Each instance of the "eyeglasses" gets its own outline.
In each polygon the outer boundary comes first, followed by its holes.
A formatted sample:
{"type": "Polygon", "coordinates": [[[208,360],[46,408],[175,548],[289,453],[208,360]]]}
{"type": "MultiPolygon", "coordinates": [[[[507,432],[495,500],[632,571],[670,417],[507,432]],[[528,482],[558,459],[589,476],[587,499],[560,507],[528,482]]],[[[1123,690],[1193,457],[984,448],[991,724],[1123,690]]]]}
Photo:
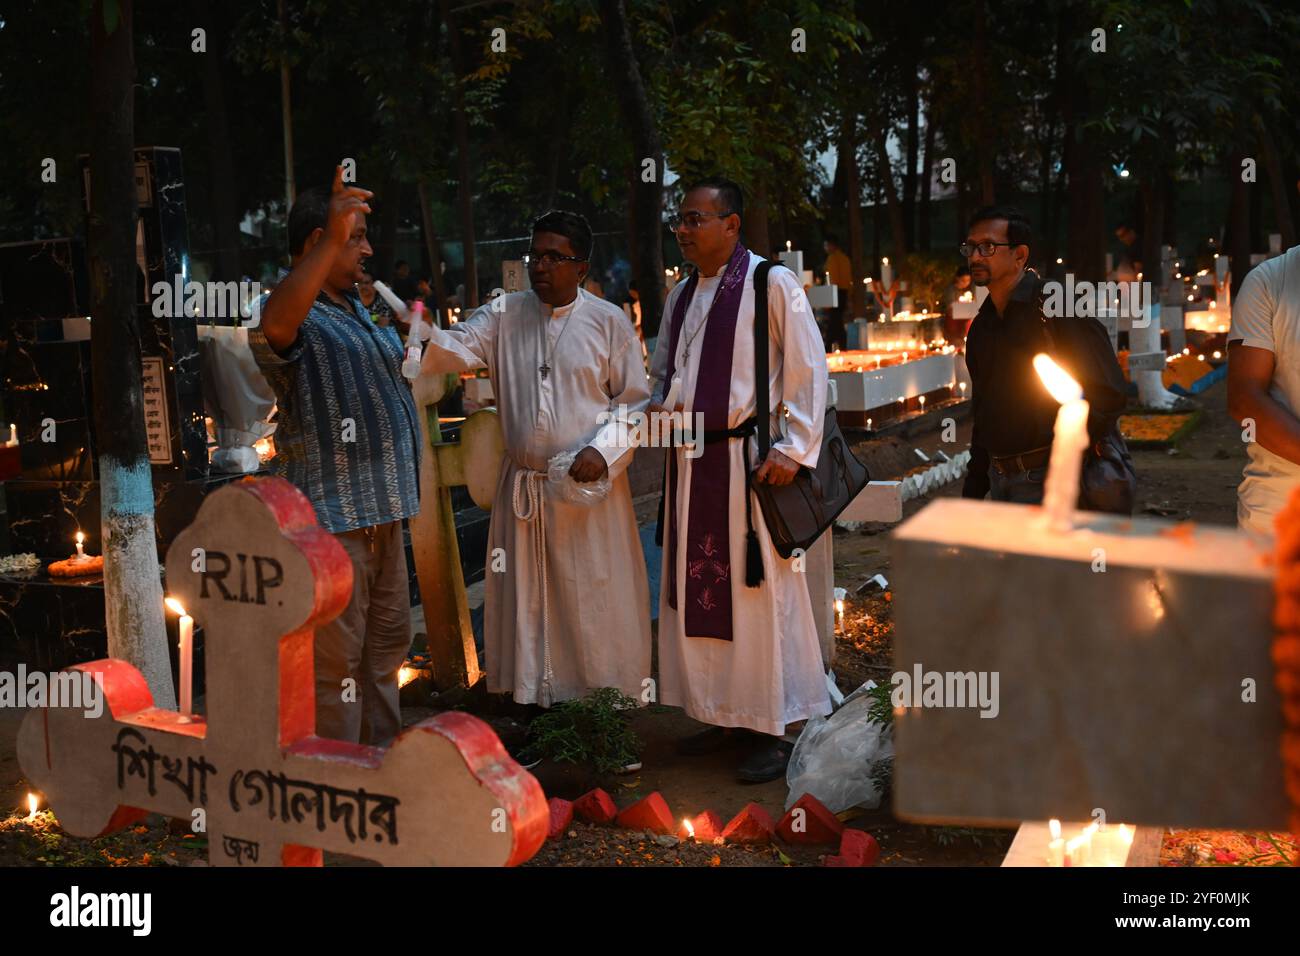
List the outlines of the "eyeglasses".
{"type": "Polygon", "coordinates": [[[586,262],[588,257],[578,256],[569,256],[561,255],[552,251],[547,251],[543,253],[538,253],[531,250],[523,255],[522,261],[525,266],[529,266],[535,262],[544,265],[549,268],[554,268],[559,262],[586,262]]]}
{"type": "Polygon", "coordinates": [[[980,256],[987,257],[993,255],[999,246],[1015,247],[1021,243],[1003,242],[986,241],[975,244],[964,242],[958,246],[959,255],[968,258],[977,251],[980,256]]]}
{"type": "Polygon", "coordinates": [[[731,211],[716,213],[703,213],[696,211],[691,211],[684,214],[673,214],[668,217],[667,224],[670,230],[675,232],[684,227],[692,231],[699,229],[706,218],[716,218],[723,219],[733,215],[731,211]]]}

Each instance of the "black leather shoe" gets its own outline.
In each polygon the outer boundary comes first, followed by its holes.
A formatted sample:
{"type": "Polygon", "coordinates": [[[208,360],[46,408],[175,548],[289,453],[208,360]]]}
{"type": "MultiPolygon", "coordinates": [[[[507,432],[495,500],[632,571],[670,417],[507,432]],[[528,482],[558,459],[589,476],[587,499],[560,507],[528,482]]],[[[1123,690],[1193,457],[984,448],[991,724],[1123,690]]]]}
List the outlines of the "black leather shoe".
{"type": "Polygon", "coordinates": [[[747,783],[765,783],[784,776],[793,750],[793,744],[775,738],[769,743],[765,743],[747,757],[737,769],[737,780],[747,783]]]}
{"type": "Polygon", "coordinates": [[[713,726],[695,734],[679,739],[675,745],[676,753],[685,756],[699,756],[734,748],[748,742],[748,737],[742,729],[713,726]]]}

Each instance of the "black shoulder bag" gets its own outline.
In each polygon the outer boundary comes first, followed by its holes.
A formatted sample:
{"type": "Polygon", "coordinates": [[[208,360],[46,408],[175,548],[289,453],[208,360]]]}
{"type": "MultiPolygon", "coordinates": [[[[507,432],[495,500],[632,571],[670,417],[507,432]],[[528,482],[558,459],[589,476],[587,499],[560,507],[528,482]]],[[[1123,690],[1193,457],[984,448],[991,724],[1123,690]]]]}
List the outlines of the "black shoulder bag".
{"type": "MultiPolygon", "coordinates": [[[[754,481],[754,471],[749,474],[749,485],[756,497],[774,546],[782,558],[788,559],[797,548],[808,549],[869,482],[867,468],[856,459],[838,425],[834,407],[825,411],[821,449],[815,468],[800,467],[791,485],[777,486],[754,481]]],[[[765,261],[757,266],[753,279],[755,292],[754,333],[758,466],[767,458],[771,443],[770,428],[768,341],[768,273],[777,263],[765,261]]]]}
{"type": "MultiPolygon", "coordinates": [[[[1136,496],[1137,477],[1133,461],[1116,419],[1098,441],[1094,442],[1085,455],[1080,478],[1080,495],[1078,505],[1083,510],[1126,515],[1132,514],[1136,496]]],[[[1050,351],[1055,355],[1068,354],[1077,349],[1093,347],[1089,342],[1080,343],[1069,335],[1061,336],[1062,326],[1053,327],[1054,322],[1043,313],[1042,320],[1050,351]],[[1066,339],[1066,348],[1061,348],[1061,338],[1066,339]]],[[[1113,353],[1105,357],[1114,362],[1113,353]]]]}

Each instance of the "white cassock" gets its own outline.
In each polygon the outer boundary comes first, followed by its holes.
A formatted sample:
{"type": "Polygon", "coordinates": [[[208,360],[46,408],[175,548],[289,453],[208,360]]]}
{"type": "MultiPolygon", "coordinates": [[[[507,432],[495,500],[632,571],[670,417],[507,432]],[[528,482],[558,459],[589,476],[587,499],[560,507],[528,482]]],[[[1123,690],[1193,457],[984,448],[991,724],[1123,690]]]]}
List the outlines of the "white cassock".
{"type": "MultiPolygon", "coordinates": [[[[806,578],[775,551],[756,500],[753,505],[754,523],[762,552],[765,581],[756,589],[745,586],[746,540],[745,463],[740,440],[730,440],[729,522],[733,640],[686,635],[682,615],[668,604],[669,569],[662,573],[659,625],[660,700],[705,723],[782,735],[788,723],[832,712],[806,578]]],[[[775,268],[769,275],[769,387],[772,435],[778,434],[781,405],[788,409],[784,436],[771,446],[802,465],[815,466],[820,449],[828,378],[823,342],[804,291],[791,271],[775,268]]],[[[753,326],[753,271],[763,259],[751,252],[734,335],[728,427],[738,427],[756,413],[753,326]]],[[[720,275],[700,279],[679,336],[675,365],[682,377],[679,401],[690,414],[705,333],[700,331],[683,369],[684,345],[704,319],[720,282],[720,275]]],[[[667,296],[651,372],[658,401],[665,396],[673,310],[687,283],[681,281],[667,296]]],[[[676,448],[677,476],[676,494],[677,524],[683,542],[687,528],[692,459],[676,448]]],[[[685,608],[686,547],[677,549],[677,609],[685,608]]],[[[757,443],[750,437],[749,460],[757,466],[757,443]]],[[[673,557],[665,547],[664,563],[673,557]]]]}
{"type": "Polygon", "coordinates": [[[621,309],[581,289],[573,306],[552,310],[531,291],[508,294],[447,330],[434,329],[423,358],[422,374],[443,373],[486,367],[491,377],[507,452],[491,514],[485,602],[485,657],[489,692],[512,692],[517,702],[542,704],[586,695],[590,690],[610,686],[638,699],[651,665],[648,583],[626,471],[632,456],[627,415],[644,410],[650,394],[638,338],[621,309]],[[612,485],[606,500],[590,506],[572,504],[543,489],[540,520],[526,520],[530,481],[544,489],[548,459],[562,452],[576,452],[588,444],[596,448],[607,462],[612,485]],[[493,571],[493,554],[505,556],[505,571],[493,571]],[[544,532],[544,567],[535,549],[544,532]],[[550,695],[542,692],[549,661],[550,695]]]}

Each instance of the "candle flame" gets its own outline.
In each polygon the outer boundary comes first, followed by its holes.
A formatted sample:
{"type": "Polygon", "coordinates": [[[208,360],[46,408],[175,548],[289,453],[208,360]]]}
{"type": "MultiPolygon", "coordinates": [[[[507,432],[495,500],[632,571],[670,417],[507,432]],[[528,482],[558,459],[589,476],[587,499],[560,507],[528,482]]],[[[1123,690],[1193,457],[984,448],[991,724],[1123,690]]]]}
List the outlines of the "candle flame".
{"type": "Polygon", "coordinates": [[[174,597],[166,597],[165,602],[166,606],[174,613],[180,616],[185,616],[186,612],[183,605],[174,597]]]}
{"type": "Polygon", "coordinates": [[[80,545],[84,544],[85,536],[83,532],[78,531],[75,536],[76,543],[80,545]]]}
{"type": "Polygon", "coordinates": [[[1053,840],[1059,839],[1061,836],[1061,824],[1059,819],[1052,818],[1049,822],[1049,831],[1053,840]]]}
{"type": "Polygon", "coordinates": [[[1055,400],[1062,404],[1082,399],[1082,390],[1078,383],[1062,368],[1044,353],[1038,353],[1033,360],[1033,365],[1044,385],[1055,400]]]}
{"type": "Polygon", "coordinates": [[[399,671],[399,688],[405,686],[415,679],[419,673],[417,669],[406,666],[402,666],[399,671]]]}
{"type": "Polygon", "coordinates": [[[683,826],[687,833],[689,839],[694,839],[695,835],[694,827],[688,818],[683,818],[683,826]]]}
{"type": "Polygon", "coordinates": [[[27,796],[29,811],[26,821],[30,822],[34,820],[36,816],[38,807],[38,797],[33,793],[29,792],[27,796]]]}

